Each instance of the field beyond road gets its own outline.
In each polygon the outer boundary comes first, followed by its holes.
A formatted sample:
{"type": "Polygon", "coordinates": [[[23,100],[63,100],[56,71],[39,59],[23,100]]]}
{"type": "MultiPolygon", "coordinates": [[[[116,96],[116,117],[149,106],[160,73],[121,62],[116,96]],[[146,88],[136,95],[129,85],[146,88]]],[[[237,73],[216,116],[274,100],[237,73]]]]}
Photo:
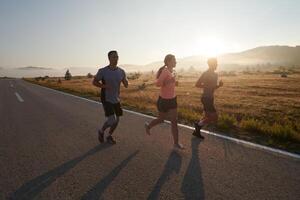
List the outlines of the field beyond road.
{"type": "MultiPolygon", "coordinates": [[[[277,74],[258,73],[254,74],[243,74],[234,73],[220,75],[220,79],[224,81],[224,86],[216,91],[215,101],[217,109],[219,113],[219,122],[206,128],[210,130],[238,138],[282,149],[288,150],[292,152],[300,153],[300,74],[292,74],[285,78],[277,74]]],[[[155,74],[151,73],[133,73],[128,75],[130,85],[128,89],[121,87],[121,97],[122,105],[126,108],[148,114],[153,116],[157,115],[156,106],[156,101],[158,96],[159,90],[155,85],[155,74]]],[[[193,121],[198,120],[202,115],[202,106],[200,101],[201,91],[193,86],[200,75],[200,72],[193,73],[179,73],[177,76],[180,85],[175,89],[178,97],[178,115],[180,123],[191,125],[193,121]]],[[[63,78],[53,77],[49,78],[32,78],[26,80],[37,84],[77,95],[95,100],[99,100],[99,89],[92,85],[92,77],[74,77],[68,81],[63,78]]]]}

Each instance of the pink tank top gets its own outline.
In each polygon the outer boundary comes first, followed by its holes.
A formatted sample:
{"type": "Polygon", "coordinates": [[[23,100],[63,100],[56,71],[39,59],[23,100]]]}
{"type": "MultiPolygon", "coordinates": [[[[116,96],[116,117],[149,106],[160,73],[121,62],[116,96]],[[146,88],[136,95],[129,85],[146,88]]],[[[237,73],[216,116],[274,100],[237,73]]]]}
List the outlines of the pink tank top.
{"type": "Polygon", "coordinates": [[[166,68],[164,69],[163,69],[161,73],[156,82],[156,84],[159,88],[160,86],[160,96],[165,99],[171,99],[176,97],[175,90],[176,82],[175,78],[170,71],[166,68]],[[167,82],[168,80],[168,84],[167,82]]]}

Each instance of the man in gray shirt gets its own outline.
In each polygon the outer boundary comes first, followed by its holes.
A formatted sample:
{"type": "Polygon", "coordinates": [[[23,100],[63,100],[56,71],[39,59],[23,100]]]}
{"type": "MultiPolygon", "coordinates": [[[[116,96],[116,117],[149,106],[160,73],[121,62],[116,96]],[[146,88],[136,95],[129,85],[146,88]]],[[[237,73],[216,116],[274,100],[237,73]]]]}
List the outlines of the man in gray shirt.
{"type": "Polygon", "coordinates": [[[195,86],[199,88],[203,88],[203,94],[202,92],[201,103],[202,101],[205,117],[198,122],[195,122],[195,129],[193,133],[193,135],[202,139],[204,139],[204,137],[202,136],[200,131],[202,127],[212,122],[216,122],[218,119],[218,115],[214,105],[214,93],[216,89],[223,86],[223,82],[221,80],[218,85],[218,74],[214,71],[217,69],[218,63],[216,58],[209,58],[207,62],[209,67],[209,69],[202,74],[195,85],[195,86]]]}
{"type": "Polygon", "coordinates": [[[101,100],[107,119],[103,125],[101,129],[98,130],[98,138],[100,143],[104,142],[104,135],[106,128],[110,128],[109,132],[109,136],[106,138],[108,143],[115,144],[116,142],[112,136],[113,133],[117,126],[119,122],[119,117],[123,115],[123,112],[121,107],[119,95],[120,93],[120,87],[121,81],[126,89],[128,86],[128,81],[124,70],[117,66],[118,62],[118,55],[117,51],[111,51],[108,53],[109,65],[103,68],[99,69],[93,80],[93,84],[97,87],[101,88],[101,100]]]}

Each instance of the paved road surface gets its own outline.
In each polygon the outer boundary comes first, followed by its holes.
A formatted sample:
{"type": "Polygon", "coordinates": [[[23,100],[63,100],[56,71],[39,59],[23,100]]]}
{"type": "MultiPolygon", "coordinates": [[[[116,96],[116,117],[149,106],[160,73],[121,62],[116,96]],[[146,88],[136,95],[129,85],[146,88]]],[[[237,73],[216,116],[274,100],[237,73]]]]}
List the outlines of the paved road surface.
{"type": "Polygon", "coordinates": [[[172,150],[170,127],[167,123],[154,128],[152,136],[145,135],[143,124],[148,118],[125,112],[116,133],[117,145],[98,144],[96,130],[104,119],[101,105],[58,93],[20,80],[0,80],[0,199],[123,199],[275,199],[300,199],[300,160],[256,149],[247,147],[212,136],[207,136],[204,142],[191,137],[190,130],[180,127],[182,142],[187,148],[181,152],[172,150]]]}

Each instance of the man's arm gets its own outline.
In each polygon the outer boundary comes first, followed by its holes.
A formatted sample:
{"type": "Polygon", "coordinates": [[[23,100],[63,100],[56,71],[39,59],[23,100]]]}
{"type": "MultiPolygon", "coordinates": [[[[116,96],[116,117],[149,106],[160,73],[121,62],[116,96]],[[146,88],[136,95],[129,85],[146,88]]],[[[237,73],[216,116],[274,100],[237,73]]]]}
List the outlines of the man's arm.
{"type": "Polygon", "coordinates": [[[203,80],[202,75],[197,81],[195,85],[195,87],[199,88],[203,88],[203,80]]]}
{"type": "Polygon", "coordinates": [[[102,88],[108,88],[108,86],[102,83],[104,82],[100,81],[103,79],[103,73],[101,69],[100,69],[94,77],[92,84],[97,87],[102,88]]]}
{"type": "Polygon", "coordinates": [[[102,88],[106,88],[105,84],[100,83],[96,78],[94,78],[92,84],[97,87],[102,88]]]}
{"type": "Polygon", "coordinates": [[[223,86],[223,82],[224,81],[220,80],[218,85],[216,86],[216,90],[217,89],[223,86]]]}
{"type": "Polygon", "coordinates": [[[123,71],[124,75],[124,79],[123,77],[122,82],[125,88],[128,88],[128,84],[129,85],[127,77],[125,71],[123,71]]]}
{"type": "Polygon", "coordinates": [[[128,82],[127,78],[125,77],[122,81],[123,84],[125,88],[128,88],[129,83],[128,82]]]}

